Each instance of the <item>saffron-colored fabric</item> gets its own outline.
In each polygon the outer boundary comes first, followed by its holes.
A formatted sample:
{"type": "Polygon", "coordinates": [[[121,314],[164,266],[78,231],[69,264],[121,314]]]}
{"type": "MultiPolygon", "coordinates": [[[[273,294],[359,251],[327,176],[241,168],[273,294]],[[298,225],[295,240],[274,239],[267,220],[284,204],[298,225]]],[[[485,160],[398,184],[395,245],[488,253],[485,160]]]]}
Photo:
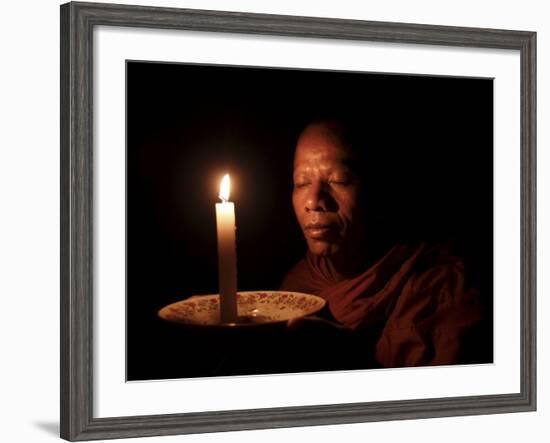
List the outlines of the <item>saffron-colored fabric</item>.
{"type": "Polygon", "coordinates": [[[464,350],[464,338],[483,320],[483,310],[478,289],[466,285],[463,261],[443,247],[423,243],[414,245],[396,245],[359,275],[351,278],[337,278],[329,259],[308,253],[285,277],[281,289],[315,294],[324,298],[333,317],[337,322],[354,331],[364,331],[374,339],[370,350],[357,350],[357,352],[372,352],[374,360],[382,367],[393,367],[450,364],[459,363],[464,350]]]}

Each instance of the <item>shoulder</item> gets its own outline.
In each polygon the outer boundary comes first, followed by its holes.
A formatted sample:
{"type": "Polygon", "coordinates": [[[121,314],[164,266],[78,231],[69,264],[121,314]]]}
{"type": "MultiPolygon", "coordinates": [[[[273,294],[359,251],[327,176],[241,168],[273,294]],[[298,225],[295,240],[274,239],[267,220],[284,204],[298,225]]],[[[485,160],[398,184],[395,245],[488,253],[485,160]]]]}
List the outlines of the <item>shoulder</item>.
{"type": "Polygon", "coordinates": [[[422,250],[417,263],[416,268],[417,270],[421,271],[437,265],[453,265],[463,266],[464,260],[458,246],[454,243],[450,241],[445,242],[419,242],[418,245],[422,250]]]}
{"type": "Polygon", "coordinates": [[[459,362],[482,361],[490,361],[490,329],[485,329],[488,319],[488,313],[484,304],[484,296],[479,289],[468,277],[463,257],[449,244],[425,244],[388,317],[377,348],[378,357],[383,365],[390,366],[429,364],[451,364],[459,362]],[[470,343],[470,337],[476,337],[477,343],[470,343]]]}
{"type": "Polygon", "coordinates": [[[414,265],[410,276],[404,286],[394,308],[392,317],[399,319],[413,315],[416,320],[430,317],[443,319],[449,315],[465,315],[464,311],[478,312],[482,309],[483,297],[477,284],[468,274],[464,259],[452,243],[435,243],[433,244],[424,244],[422,251],[414,265]]]}

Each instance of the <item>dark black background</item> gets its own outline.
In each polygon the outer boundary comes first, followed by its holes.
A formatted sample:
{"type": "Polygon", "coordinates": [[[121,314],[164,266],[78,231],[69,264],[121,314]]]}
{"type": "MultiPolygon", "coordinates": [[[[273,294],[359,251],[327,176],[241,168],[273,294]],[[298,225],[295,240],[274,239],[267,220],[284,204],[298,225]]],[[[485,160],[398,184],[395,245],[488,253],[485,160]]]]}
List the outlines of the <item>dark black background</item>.
{"type": "Polygon", "coordinates": [[[127,376],[129,380],[293,371],[304,369],[292,363],[276,333],[249,341],[242,339],[240,353],[259,355],[253,363],[231,368],[232,362],[220,363],[221,347],[233,338],[211,336],[165,323],[157,318],[157,311],[167,304],[195,294],[217,293],[217,270],[215,209],[220,179],[228,171],[232,180],[231,200],[235,202],[237,226],[238,290],[277,289],[286,272],[303,255],[306,247],[296,223],[291,205],[293,148],[300,131],[312,118],[329,114],[353,116],[373,137],[369,147],[372,166],[368,181],[376,236],[394,241],[423,240],[454,240],[467,262],[470,271],[488,299],[492,299],[493,183],[493,81],[481,79],[300,70],[127,62],[127,376]],[[257,347],[271,347],[270,356],[261,357],[257,347]]]}

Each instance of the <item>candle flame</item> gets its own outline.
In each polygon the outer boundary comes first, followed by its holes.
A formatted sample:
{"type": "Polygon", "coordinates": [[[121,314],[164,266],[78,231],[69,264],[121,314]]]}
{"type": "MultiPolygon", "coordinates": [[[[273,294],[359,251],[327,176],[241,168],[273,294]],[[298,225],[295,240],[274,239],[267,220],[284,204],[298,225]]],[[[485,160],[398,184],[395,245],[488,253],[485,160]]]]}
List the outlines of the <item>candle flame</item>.
{"type": "Polygon", "coordinates": [[[230,178],[229,174],[225,174],[221,182],[220,186],[220,190],[219,197],[223,202],[227,202],[229,200],[230,188],[230,178]]]}

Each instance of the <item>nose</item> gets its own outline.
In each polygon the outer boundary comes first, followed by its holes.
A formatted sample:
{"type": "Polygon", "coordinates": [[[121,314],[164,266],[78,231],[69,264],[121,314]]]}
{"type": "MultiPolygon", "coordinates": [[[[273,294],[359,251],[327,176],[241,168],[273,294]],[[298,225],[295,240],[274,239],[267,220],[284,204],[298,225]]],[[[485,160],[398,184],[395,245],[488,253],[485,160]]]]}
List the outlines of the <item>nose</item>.
{"type": "Polygon", "coordinates": [[[328,196],[322,184],[323,183],[314,183],[308,187],[308,194],[305,203],[305,208],[307,212],[311,212],[315,211],[320,212],[326,212],[328,208],[327,205],[327,198],[328,196]]]}

